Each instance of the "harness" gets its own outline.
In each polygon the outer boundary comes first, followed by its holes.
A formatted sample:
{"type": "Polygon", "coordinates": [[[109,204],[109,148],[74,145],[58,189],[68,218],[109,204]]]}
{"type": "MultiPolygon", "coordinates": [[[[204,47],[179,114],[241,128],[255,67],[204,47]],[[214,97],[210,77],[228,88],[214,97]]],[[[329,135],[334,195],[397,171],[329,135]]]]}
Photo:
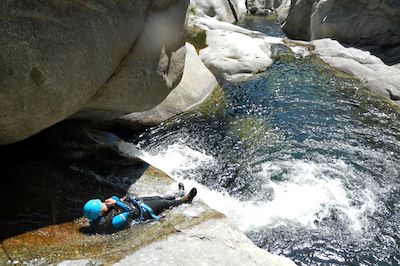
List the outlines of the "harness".
{"type": "MultiPolygon", "coordinates": [[[[145,221],[144,215],[147,211],[153,219],[157,221],[161,219],[154,213],[154,212],[151,207],[142,202],[139,198],[134,198],[130,196],[129,196],[125,199],[129,202],[136,207],[139,211],[139,217],[138,217],[135,219],[133,219],[133,223],[141,223],[145,221]]],[[[132,214],[133,213],[133,209],[129,212],[132,214]]]]}

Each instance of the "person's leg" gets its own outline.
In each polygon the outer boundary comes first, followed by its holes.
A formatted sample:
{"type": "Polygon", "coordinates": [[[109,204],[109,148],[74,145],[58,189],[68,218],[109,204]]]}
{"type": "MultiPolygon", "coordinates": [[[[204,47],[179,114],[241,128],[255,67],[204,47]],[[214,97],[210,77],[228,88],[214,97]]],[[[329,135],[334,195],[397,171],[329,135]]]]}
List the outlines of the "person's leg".
{"type": "Polygon", "coordinates": [[[142,201],[151,208],[156,215],[160,214],[163,211],[172,207],[175,207],[180,205],[183,203],[190,203],[197,194],[197,190],[196,188],[192,188],[190,192],[186,195],[183,197],[179,199],[175,199],[174,197],[162,197],[158,196],[150,197],[145,197],[141,198],[142,201]]]}
{"type": "Polygon", "coordinates": [[[174,200],[177,198],[174,196],[161,196],[163,197],[159,196],[148,196],[144,197],[139,198],[143,201],[151,201],[156,200],[154,201],[166,199],[170,200],[174,200]]]}
{"type": "Polygon", "coordinates": [[[149,206],[153,211],[156,215],[158,215],[163,211],[172,207],[175,207],[180,205],[184,202],[183,201],[182,199],[174,199],[159,197],[144,197],[146,198],[142,198],[143,203],[149,206]]]}

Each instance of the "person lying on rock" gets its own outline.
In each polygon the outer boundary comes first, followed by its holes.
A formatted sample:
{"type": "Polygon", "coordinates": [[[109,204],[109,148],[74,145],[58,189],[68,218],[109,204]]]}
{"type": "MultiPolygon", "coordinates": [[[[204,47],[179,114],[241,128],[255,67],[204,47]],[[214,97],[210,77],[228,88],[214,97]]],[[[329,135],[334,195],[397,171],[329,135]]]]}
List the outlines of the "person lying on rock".
{"type": "Polygon", "coordinates": [[[156,196],[135,198],[128,195],[122,198],[115,196],[107,199],[103,202],[99,199],[91,199],[84,205],[83,210],[84,216],[90,220],[90,231],[111,233],[125,228],[134,223],[141,223],[148,220],[159,220],[158,215],[165,210],[186,203],[191,203],[193,199],[197,194],[197,190],[194,186],[187,195],[184,195],[184,187],[182,183],[178,183],[179,190],[178,197],[173,196],[167,197],[156,196]]]}

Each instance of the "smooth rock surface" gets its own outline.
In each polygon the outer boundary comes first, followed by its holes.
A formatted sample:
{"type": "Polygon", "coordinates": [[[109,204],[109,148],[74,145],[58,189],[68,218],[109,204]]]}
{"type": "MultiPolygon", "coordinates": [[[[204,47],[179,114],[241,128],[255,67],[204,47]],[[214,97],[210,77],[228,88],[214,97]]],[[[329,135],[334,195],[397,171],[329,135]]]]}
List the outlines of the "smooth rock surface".
{"type": "Polygon", "coordinates": [[[134,123],[138,123],[144,125],[153,125],[158,124],[178,114],[189,110],[203,101],[213,90],[218,84],[217,80],[214,76],[205,66],[199,57],[193,45],[186,43],[186,56],[184,72],[180,83],[168,96],[163,102],[154,108],[148,111],[132,113],[124,116],[118,119],[118,123],[128,127],[134,123]]]}
{"type": "Polygon", "coordinates": [[[264,38],[253,38],[243,34],[221,30],[213,30],[211,31],[207,31],[207,37],[206,41],[208,46],[200,51],[200,56],[204,63],[218,79],[229,79],[229,76],[241,74],[254,74],[264,71],[274,63],[271,58],[270,45],[264,38]]]}
{"type": "Polygon", "coordinates": [[[282,43],[282,38],[267,37],[260,32],[248,30],[225,22],[221,22],[209,17],[200,17],[191,15],[189,19],[189,25],[206,31],[206,41],[207,47],[199,51],[200,57],[204,63],[219,80],[235,79],[241,76],[255,74],[264,71],[273,64],[270,56],[270,43],[282,43]]]}
{"type": "Polygon", "coordinates": [[[248,266],[255,265],[282,266],[296,265],[293,262],[286,258],[270,254],[254,245],[247,237],[229,224],[226,219],[212,219],[194,227],[180,232],[164,239],[153,243],[128,256],[114,265],[118,266],[131,265],[134,263],[140,265],[232,265],[244,265],[248,266]]]}
{"type": "Polygon", "coordinates": [[[111,119],[119,117],[128,113],[148,110],[153,108],[163,101],[167,97],[171,90],[177,86],[181,79],[183,71],[186,51],[185,44],[186,33],[184,27],[186,19],[186,13],[189,1],[183,0],[165,9],[157,9],[149,14],[141,34],[131,51],[121,64],[120,68],[116,72],[100,90],[92,100],[83,107],[78,116],[81,117],[99,119],[111,119]]]}
{"type": "Polygon", "coordinates": [[[400,70],[396,67],[386,65],[378,58],[372,55],[368,52],[359,50],[354,48],[347,48],[338,43],[337,41],[329,39],[323,39],[310,42],[315,48],[312,52],[334,68],[352,75],[363,82],[365,86],[389,99],[393,100],[396,104],[400,104],[400,101],[395,99],[400,96],[400,70]]]}
{"type": "Polygon", "coordinates": [[[278,23],[283,24],[287,17],[289,13],[291,5],[291,0],[282,0],[282,2],[280,6],[276,9],[278,23]]]}
{"type": "Polygon", "coordinates": [[[184,45],[186,12],[189,0],[119,1],[58,1],[54,2],[9,0],[0,3],[0,97],[0,144],[14,143],[37,133],[44,129],[73,115],[85,108],[80,116],[103,119],[122,115],[134,111],[150,109],[160,103],[179,82],[183,71],[185,51],[184,45]]]}
{"type": "Polygon", "coordinates": [[[289,38],[296,39],[301,39],[310,40],[310,19],[312,12],[312,8],[315,0],[295,0],[291,2],[289,10],[286,8],[278,9],[278,17],[282,24],[282,30],[286,33],[289,38]],[[286,15],[286,19],[282,22],[282,18],[286,15]],[[287,15],[282,13],[280,12],[287,12],[287,15]]]}

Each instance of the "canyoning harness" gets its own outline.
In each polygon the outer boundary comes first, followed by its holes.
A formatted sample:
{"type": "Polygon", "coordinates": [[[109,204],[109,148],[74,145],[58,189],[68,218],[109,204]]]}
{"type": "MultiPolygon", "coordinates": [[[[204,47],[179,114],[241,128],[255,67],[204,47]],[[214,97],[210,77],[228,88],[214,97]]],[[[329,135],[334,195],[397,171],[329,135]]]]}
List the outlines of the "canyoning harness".
{"type": "MultiPolygon", "coordinates": [[[[144,215],[147,211],[149,214],[154,220],[159,221],[160,219],[154,212],[151,207],[144,203],[138,198],[134,198],[130,196],[127,196],[125,200],[133,205],[139,211],[139,215],[136,219],[132,219],[131,225],[132,224],[142,223],[146,221],[145,217],[144,219],[144,215]]],[[[130,214],[137,216],[134,211],[129,205],[128,207],[130,210],[130,214]]]]}

